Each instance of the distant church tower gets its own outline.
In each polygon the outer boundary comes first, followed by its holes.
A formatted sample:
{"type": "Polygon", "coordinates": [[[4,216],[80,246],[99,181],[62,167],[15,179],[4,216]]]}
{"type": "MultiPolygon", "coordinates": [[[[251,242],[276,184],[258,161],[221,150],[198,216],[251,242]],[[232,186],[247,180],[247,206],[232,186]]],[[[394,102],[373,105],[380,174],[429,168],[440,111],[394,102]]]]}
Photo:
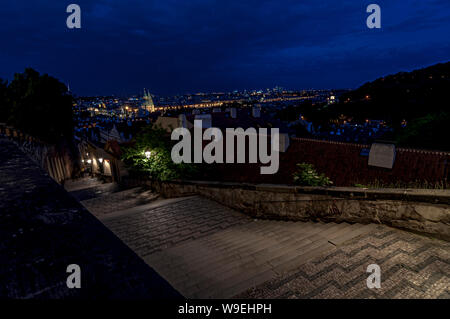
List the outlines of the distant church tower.
{"type": "Polygon", "coordinates": [[[155,112],[155,108],[154,103],[152,97],[150,93],[144,89],[144,99],[145,101],[142,107],[150,113],[155,112]]]}

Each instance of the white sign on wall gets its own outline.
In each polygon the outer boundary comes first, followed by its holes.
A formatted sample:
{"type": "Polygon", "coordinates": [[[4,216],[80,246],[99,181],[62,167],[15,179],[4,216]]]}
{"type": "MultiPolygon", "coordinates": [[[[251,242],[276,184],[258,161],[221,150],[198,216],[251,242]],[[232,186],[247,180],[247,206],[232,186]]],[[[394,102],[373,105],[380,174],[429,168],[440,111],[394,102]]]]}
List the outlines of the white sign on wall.
{"type": "Polygon", "coordinates": [[[381,167],[385,168],[392,169],[394,164],[396,153],[395,145],[391,144],[373,143],[370,150],[368,162],[369,166],[381,167]]]}

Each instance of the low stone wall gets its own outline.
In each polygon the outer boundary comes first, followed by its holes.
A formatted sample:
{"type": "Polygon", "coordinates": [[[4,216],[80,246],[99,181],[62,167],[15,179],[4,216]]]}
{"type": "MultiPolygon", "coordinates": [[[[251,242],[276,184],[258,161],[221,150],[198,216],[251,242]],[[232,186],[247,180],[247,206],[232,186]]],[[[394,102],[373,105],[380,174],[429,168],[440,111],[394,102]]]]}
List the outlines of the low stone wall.
{"type": "Polygon", "coordinates": [[[145,183],[166,197],[174,197],[199,194],[255,217],[260,218],[307,221],[312,220],[328,222],[335,222],[382,223],[392,226],[434,235],[450,241],[450,190],[370,189],[339,187],[322,188],[318,187],[299,187],[278,185],[225,183],[213,182],[187,181],[151,182],[145,183]]]}
{"type": "Polygon", "coordinates": [[[49,175],[56,181],[60,183],[72,177],[77,169],[74,164],[71,153],[67,145],[54,145],[46,143],[36,138],[3,123],[0,123],[0,138],[6,138],[13,142],[42,168],[46,170],[49,175]]]}

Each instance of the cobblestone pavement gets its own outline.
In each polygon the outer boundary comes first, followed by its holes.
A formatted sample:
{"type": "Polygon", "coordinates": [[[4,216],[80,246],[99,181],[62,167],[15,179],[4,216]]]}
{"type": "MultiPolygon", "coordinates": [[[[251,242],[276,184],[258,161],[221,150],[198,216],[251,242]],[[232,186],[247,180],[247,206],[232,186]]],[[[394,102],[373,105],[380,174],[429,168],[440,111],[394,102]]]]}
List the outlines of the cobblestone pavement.
{"type": "Polygon", "coordinates": [[[127,212],[123,212],[119,217],[103,220],[103,223],[142,257],[144,257],[152,253],[168,248],[184,241],[197,239],[214,233],[232,226],[250,222],[250,218],[228,208],[201,197],[189,197],[156,208],[135,212],[131,209],[127,212]]]}
{"type": "Polygon", "coordinates": [[[107,184],[96,178],[92,177],[88,176],[90,177],[86,177],[77,179],[66,180],[64,183],[64,188],[69,192],[73,192],[86,189],[93,188],[103,185],[107,184]]]}
{"type": "Polygon", "coordinates": [[[450,243],[379,225],[376,230],[346,242],[320,257],[310,261],[289,273],[283,274],[261,285],[236,296],[238,298],[446,298],[450,298],[450,243]],[[381,271],[381,289],[368,289],[366,282],[367,278],[370,274],[365,272],[369,264],[379,264],[381,271]]]}
{"type": "Polygon", "coordinates": [[[99,218],[115,212],[138,206],[147,204],[152,202],[158,198],[158,194],[153,193],[150,191],[138,187],[131,189],[115,192],[97,197],[81,201],[82,204],[92,213],[99,218]]]}
{"type": "Polygon", "coordinates": [[[84,178],[73,181],[67,181],[63,187],[74,197],[79,201],[83,201],[97,198],[98,197],[107,195],[119,191],[119,185],[116,183],[104,183],[94,178],[84,178]]]}

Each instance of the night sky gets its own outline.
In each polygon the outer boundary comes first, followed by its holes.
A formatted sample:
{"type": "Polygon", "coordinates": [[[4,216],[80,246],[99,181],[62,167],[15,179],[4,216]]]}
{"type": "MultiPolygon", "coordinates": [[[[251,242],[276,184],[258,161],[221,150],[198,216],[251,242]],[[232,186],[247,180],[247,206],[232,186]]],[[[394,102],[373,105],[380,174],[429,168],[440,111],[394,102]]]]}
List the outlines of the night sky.
{"type": "Polygon", "coordinates": [[[76,95],[140,94],[145,86],[153,93],[163,95],[183,93],[268,88],[277,85],[290,89],[311,88],[354,88],[366,82],[391,73],[410,70],[450,60],[450,0],[388,1],[334,0],[271,0],[229,0],[219,1],[197,0],[101,0],[97,1],[61,0],[17,0],[0,2],[0,78],[12,79],[14,72],[21,72],[28,66],[52,75],[69,84],[76,95]],[[368,29],[366,25],[366,6],[375,2],[381,6],[382,29],[368,29]],[[66,24],[66,6],[75,2],[81,6],[81,29],[67,29],[66,24]]]}

